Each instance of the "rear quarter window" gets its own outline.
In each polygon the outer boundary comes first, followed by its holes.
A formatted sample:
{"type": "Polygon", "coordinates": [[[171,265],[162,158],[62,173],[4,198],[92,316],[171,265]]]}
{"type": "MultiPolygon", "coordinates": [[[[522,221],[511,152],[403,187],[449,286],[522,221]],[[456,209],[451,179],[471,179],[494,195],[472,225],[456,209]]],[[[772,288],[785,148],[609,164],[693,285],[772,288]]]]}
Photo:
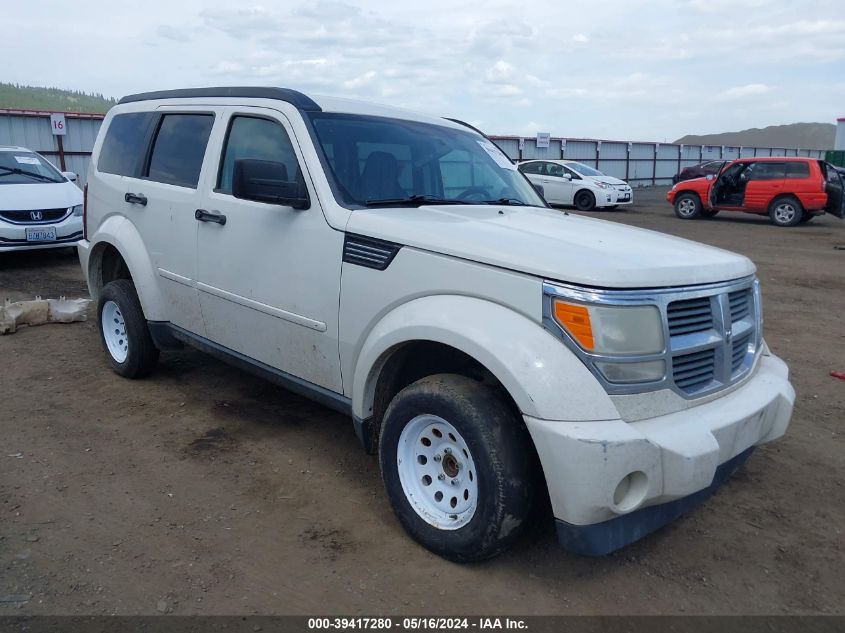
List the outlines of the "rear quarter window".
{"type": "Polygon", "coordinates": [[[151,112],[118,114],[113,117],[107,130],[99,155],[97,165],[97,171],[124,176],[140,177],[146,153],[147,141],[157,114],[151,112]]]}

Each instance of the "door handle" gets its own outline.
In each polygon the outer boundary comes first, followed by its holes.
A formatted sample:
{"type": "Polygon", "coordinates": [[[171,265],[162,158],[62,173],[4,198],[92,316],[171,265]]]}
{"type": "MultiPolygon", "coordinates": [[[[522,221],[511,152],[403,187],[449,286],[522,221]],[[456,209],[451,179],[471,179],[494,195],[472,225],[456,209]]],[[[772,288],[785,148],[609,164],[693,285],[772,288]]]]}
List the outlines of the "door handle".
{"type": "Polygon", "coordinates": [[[148,201],[146,196],[142,194],[126,193],[124,198],[127,203],[134,204],[138,204],[142,206],[146,206],[148,201]]]}
{"type": "Polygon", "coordinates": [[[203,209],[197,209],[195,212],[195,219],[199,221],[216,223],[222,226],[226,224],[227,219],[225,215],[217,212],[210,212],[203,209]]]}

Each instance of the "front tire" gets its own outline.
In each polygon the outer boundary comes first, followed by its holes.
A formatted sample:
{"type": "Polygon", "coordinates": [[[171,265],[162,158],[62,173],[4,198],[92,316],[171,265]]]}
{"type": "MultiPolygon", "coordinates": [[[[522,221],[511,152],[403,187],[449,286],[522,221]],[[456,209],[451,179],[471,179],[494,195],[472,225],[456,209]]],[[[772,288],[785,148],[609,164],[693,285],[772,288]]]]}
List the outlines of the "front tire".
{"type": "Polygon", "coordinates": [[[802,219],[804,212],[802,205],[797,199],[791,196],[782,196],[773,200],[769,208],[769,215],[773,224],[782,227],[791,227],[797,225],[802,219]]]}
{"type": "Polygon", "coordinates": [[[581,190],[575,195],[574,204],[579,211],[590,211],[595,208],[596,200],[594,194],[587,190],[581,190]]]}
{"type": "Polygon", "coordinates": [[[101,339],[113,369],[119,375],[129,378],[140,378],[147,375],[154,369],[159,357],[159,351],[153,342],[133,283],[125,278],[107,283],[101,290],[98,305],[98,313],[101,339]]]}
{"type": "Polygon", "coordinates": [[[534,460],[527,432],[518,416],[500,394],[481,383],[459,375],[441,374],[424,378],[407,387],[394,397],[385,414],[379,445],[379,454],[382,476],[391,505],[402,526],[417,542],[438,555],[456,562],[469,562],[487,559],[503,551],[518,535],[532,507],[534,490],[532,484],[534,460]]]}
{"type": "Polygon", "coordinates": [[[702,213],[702,204],[700,199],[696,194],[690,193],[682,193],[676,199],[674,205],[674,210],[677,217],[686,220],[699,218],[702,213]]]}

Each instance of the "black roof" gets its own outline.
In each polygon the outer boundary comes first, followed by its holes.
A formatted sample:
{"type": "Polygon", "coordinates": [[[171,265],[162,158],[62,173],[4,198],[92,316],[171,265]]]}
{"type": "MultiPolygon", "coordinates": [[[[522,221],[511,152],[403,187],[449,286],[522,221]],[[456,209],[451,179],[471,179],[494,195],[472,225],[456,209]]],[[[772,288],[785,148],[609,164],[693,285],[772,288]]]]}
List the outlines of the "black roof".
{"type": "Polygon", "coordinates": [[[235,86],[233,87],[217,87],[195,88],[168,90],[134,94],[123,97],[119,102],[120,104],[151,100],[181,98],[179,99],[203,97],[256,98],[273,99],[287,102],[304,111],[321,111],[320,106],[309,97],[301,92],[291,89],[272,87],[261,87],[235,86]]]}

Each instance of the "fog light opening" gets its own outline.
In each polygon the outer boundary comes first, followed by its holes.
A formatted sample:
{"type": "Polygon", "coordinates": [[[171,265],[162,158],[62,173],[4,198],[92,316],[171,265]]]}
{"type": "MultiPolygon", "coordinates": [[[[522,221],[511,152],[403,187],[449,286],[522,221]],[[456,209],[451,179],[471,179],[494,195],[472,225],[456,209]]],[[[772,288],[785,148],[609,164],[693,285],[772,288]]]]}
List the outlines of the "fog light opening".
{"type": "Polygon", "coordinates": [[[618,484],[614,492],[613,499],[614,509],[618,512],[628,512],[634,509],[642,503],[645,498],[648,488],[648,479],[646,474],[641,471],[634,471],[625,476],[618,484]]]}

